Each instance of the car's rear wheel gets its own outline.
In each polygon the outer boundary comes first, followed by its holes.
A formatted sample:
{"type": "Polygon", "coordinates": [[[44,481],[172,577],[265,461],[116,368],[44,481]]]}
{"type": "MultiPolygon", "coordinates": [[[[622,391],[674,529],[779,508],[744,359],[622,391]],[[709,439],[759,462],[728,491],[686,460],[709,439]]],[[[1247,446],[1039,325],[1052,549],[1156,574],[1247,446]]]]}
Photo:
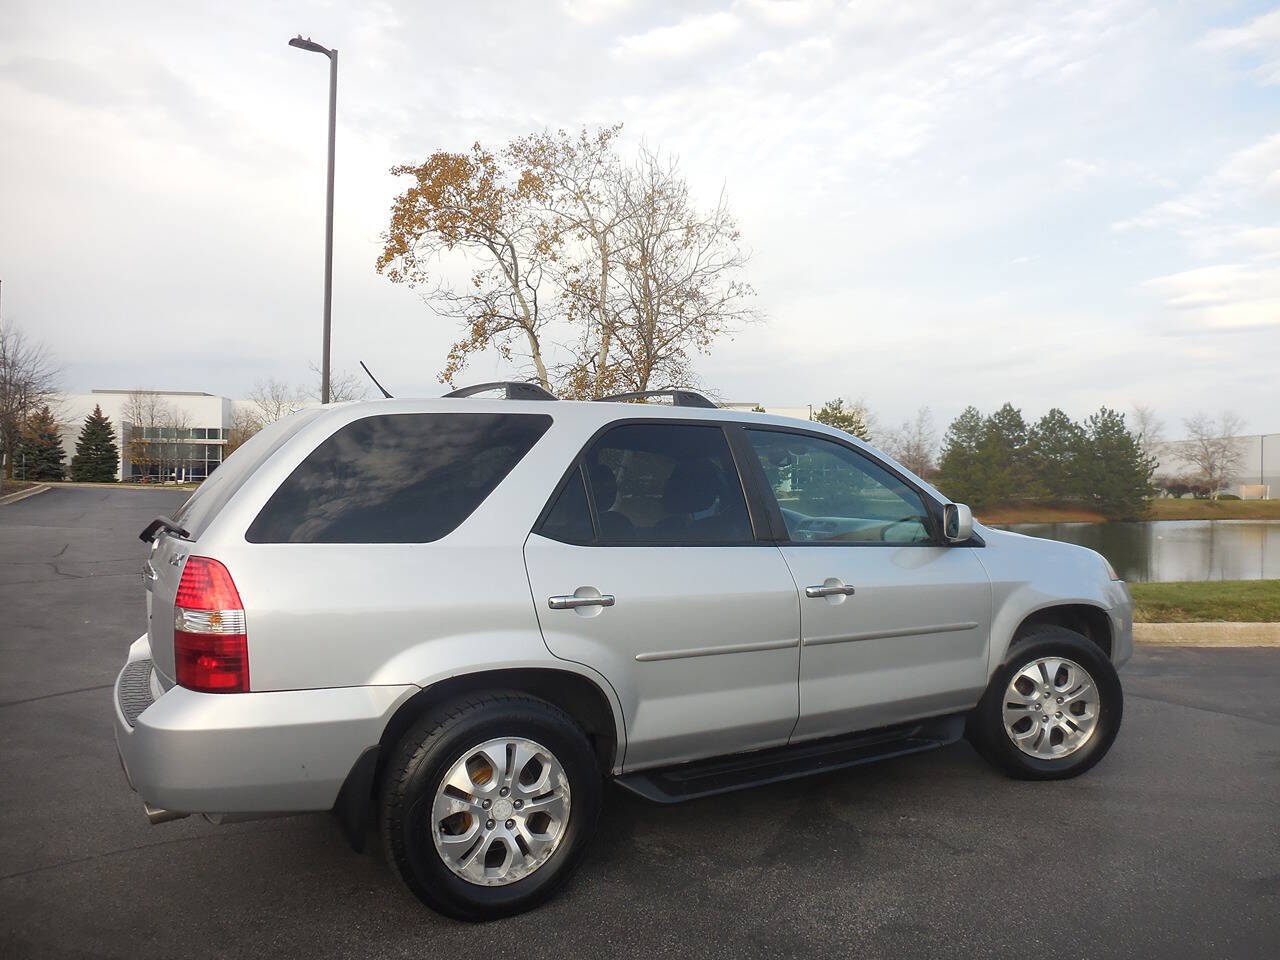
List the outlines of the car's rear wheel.
{"type": "Polygon", "coordinates": [[[589,842],[601,804],[601,774],[584,732],[560,709],[533,697],[512,693],[472,698],[449,705],[427,715],[406,733],[384,771],[381,789],[381,831],[387,856],[411,891],[432,909],[461,919],[481,920],[522,912],[545,900],[572,872],[589,842]]]}
{"type": "Polygon", "coordinates": [[[1061,627],[1044,625],[1023,636],[1011,648],[1005,661],[995,672],[982,699],[969,718],[967,731],[970,741],[992,763],[1014,777],[1025,779],[1059,779],[1077,776],[1096,764],[1108,751],[1118,731],[1123,713],[1123,694],[1116,670],[1102,650],[1083,636],[1061,627]]]}

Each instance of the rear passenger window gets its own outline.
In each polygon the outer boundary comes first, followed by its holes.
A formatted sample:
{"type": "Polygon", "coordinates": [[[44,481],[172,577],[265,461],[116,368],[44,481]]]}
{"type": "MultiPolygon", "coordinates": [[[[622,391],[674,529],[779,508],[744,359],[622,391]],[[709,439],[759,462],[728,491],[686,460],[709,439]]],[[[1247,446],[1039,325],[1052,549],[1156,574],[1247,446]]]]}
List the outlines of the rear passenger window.
{"type": "Polygon", "coordinates": [[[542,415],[458,413],[394,414],[369,417],[349,423],[319,445],[278,488],[248,529],[246,538],[253,543],[415,543],[435,541],[449,534],[473,512],[550,427],[552,418],[542,415]]]}
{"type": "Polygon", "coordinates": [[[620,544],[728,544],[753,542],[753,535],[739,476],[723,432],[719,426],[658,423],[641,423],[616,426],[594,443],[584,459],[585,475],[590,485],[600,542],[620,544]]]}

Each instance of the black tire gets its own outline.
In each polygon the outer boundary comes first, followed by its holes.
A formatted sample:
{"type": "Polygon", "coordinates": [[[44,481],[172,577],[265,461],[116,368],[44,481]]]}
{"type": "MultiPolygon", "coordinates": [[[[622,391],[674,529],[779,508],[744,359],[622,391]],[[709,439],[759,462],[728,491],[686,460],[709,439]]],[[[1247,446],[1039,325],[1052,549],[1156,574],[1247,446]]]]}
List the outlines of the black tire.
{"type": "Polygon", "coordinates": [[[442,914],[468,921],[487,920],[526,911],[548,899],[576,868],[594,832],[601,804],[602,779],[597,760],[583,731],[568,715],[548,702],[513,692],[469,696],[427,712],[401,739],[384,768],[380,785],[380,829],[385,855],[410,891],[423,903],[442,914]],[[524,737],[548,748],[565,771],[571,794],[570,810],[561,841],[549,858],[525,877],[501,886],[481,886],[455,874],[436,850],[431,809],[440,782],[463,753],[483,742],[504,737],[524,737]]]}
{"type": "Polygon", "coordinates": [[[1119,730],[1123,712],[1123,694],[1117,671],[1105,653],[1085,637],[1061,627],[1043,626],[1035,628],[1015,641],[1002,665],[995,671],[983,696],[968,718],[966,736],[982,756],[1011,777],[1030,780],[1053,780],[1075,777],[1090,769],[1107,754],[1119,730]],[[1030,756],[1016,746],[1004,728],[1003,712],[1005,695],[1011,681],[1023,667],[1043,657],[1059,657],[1075,661],[1091,675],[1098,690],[1098,719],[1093,732],[1082,746],[1063,757],[1046,759],[1030,756]]]}

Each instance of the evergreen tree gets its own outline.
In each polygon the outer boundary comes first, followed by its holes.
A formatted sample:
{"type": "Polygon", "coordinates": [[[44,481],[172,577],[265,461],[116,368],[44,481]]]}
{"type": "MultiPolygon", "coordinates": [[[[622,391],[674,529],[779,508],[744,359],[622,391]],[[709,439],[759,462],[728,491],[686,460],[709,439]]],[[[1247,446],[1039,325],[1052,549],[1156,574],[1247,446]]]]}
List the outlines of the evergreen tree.
{"type": "Polygon", "coordinates": [[[1035,495],[1054,501],[1074,499],[1084,496],[1079,462],[1089,442],[1083,428],[1070,419],[1061,409],[1053,408],[1032,427],[1028,435],[1028,457],[1032,474],[1032,484],[1035,495]]]}
{"type": "Polygon", "coordinates": [[[95,405],[95,409],[86,419],[77,441],[76,452],[71,461],[70,468],[71,479],[75,481],[98,482],[115,482],[119,461],[119,452],[113,426],[101,411],[100,406],[95,405]]]}
{"type": "Polygon", "coordinates": [[[1088,443],[1080,464],[1081,481],[1088,498],[1099,512],[1110,519],[1125,520],[1139,519],[1147,512],[1149,500],[1155,491],[1150,481],[1156,465],[1154,460],[1143,455],[1140,439],[1128,431],[1123,414],[1104,407],[1085,421],[1088,443]]]}
{"type": "Polygon", "coordinates": [[[866,407],[861,403],[847,404],[841,397],[827,402],[812,418],[817,421],[844,431],[865,441],[870,442],[870,432],[866,407]]]}
{"type": "Polygon", "coordinates": [[[982,473],[980,502],[987,505],[1004,504],[1026,499],[1033,493],[1027,445],[1028,431],[1021,412],[1006,402],[983,422],[982,439],[979,451],[979,462],[982,473]]]}
{"type": "Polygon", "coordinates": [[[945,434],[939,465],[939,483],[953,500],[966,503],[972,506],[983,504],[984,473],[980,459],[980,450],[983,438],[983,417],[975,407],[969,406],[951,423],[945,434]]]}
{"type": "Polygon", "coordinates": [[[49,406],[45,405],[28,420],[21,441],[17,461],[21,468],[25,468],[25,478],[29,480],[63,480],[65,471],[64,462],[65,456],[56,419],[49,406]]]}

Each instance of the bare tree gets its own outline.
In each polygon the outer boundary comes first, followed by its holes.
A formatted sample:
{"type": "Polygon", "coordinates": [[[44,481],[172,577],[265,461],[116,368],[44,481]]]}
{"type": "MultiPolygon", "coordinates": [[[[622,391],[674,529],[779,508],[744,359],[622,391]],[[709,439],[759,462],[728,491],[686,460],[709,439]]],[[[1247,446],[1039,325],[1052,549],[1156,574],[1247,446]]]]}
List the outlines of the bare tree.
{"type": "Polygon", "coordinates": [[[934,470],[934,458],[938,445],[938,439],[930,408],[924,405],[917,412],[913,420],[903,422],[900,427],[887,433],[884,442],[886,451],[917,476],[926,477],[934,470]]]}
{"type": "Polygon", "coordinates": [[[625,185],[627,215],[619,230],[622,248],[617,283],[624,302],[616,317],[614,335],[619,366],[617,379],[630,390],[689,385],[692,356],[707,352],[714,340],[759,316],[750,304],[755,292],[741,277],[749,255],[740,245],[740,235],[723,191],[714,207],[704,212],[696,207],[675,159],[662,157],[656,152],[643,147],[637,162],[628,172],[625,185]]]}
{"type": "Polygon", "coordinates": [[[233,408],[232,423],[227,435],[223,451],[223,460],[263,428],[263,424],[260,417],[254,409],[238,402],[233,408]]]}
{"type": "Polygon", "coordinates": [[[462,322],[464,335],[452,345],[442,376],[449,383],[474,353],[491,348],[506,359],[522,353],[545,388],[553,378],[562,396],[594,397],[624,389],[693,385],[692,360],[720,337],[758,315],[751,305],[754,292],[741,276],[748,258],[724,195],[708,211],[697,206],[676,160],[643,147],[634,163],[624,162],[618,151],[619,125],[573,133],[542,131],[493,153],[477,143],[467,154],[436,152],[420,165],[392,169],[417,181],[394,202],[377,269],[392,280],[420,288],[437,313],[462,322]],[[468,282],[450,282],[450,266],[467,267],[468,282]]]}
{"type": "Polygon", "coordinates": [[[1243,419],[1232,411],[1224,411],[1217,420],[1201,412],[1183,421],[1188,437],[1182,452],[1186,459],[1197,467],[1199,477],[1215,500],[1220,492],[1238,473],[1245,454],[1238,438],[1244,424],[1243,419]]]}
{"type": "Polygon", "coordinates": [[[161,441],[162,428],[168,424],[172,415],[169,405],[160,395],[152,391],[134,390],[127,395],[122,411],[121,433],[124,451],[130,464],[142,467],[144,475],[148,473],[148,467],[155,465],[159,473],[163,473],[163,447],[161,441]]]}
{"type": "Polygon", "coordinates": [[[28,339],[19,327],[9,325],[0,329],[0,453],[4,453],[4,479],[12,479],[15,455],[28,419],[44,405],[56,405],[58,368],[44,345],[28,339]]]}
{"type": "Polygon", "coordinates": [[[307,398],[305,389],[293,386],[283,381],[272,378],[259,380],[249,392],[248,399],[257,406],[261,426],[275,422],[295,412],[303,406],[307,398]]]}
{"type": "Polygon", "coordinates": [[[1135,403],[1133,410],[1133,431],[1137,436],[1140,449],[1144,458],[1151,461],[1157,468],[1164,444],[1163,436],[1164,424],[1151,407],[1135,403]]]}
{"type": "Polygon", "coordinates": [[[162,477],[170,477],[175,481],[185,480],[186,476],[179,476],[183,469],[180,465],[188,459],[191,452],[190,434],[191,422],[189,414],[179,407],[168,406],[162,429],[163,442],[161,446],[162,456],[161,469],[162,477]]]}
{"type": "Polygon", "coordinates": [[[425,290],[425,298],[438,314],[463,322],[464,335],[452,345],[441,378],[450,383],[472,354],[491,347],[510,360],[521,338],[540,385],[550,387],[540,334],[549,318],[543,311],[540,298],[545,268],[552,258],[556,244],[535,204],[542,183],[504,157],[496,157],[477,143],[468,154],[437,152],[420,165],[394,166],[392,174],[412,176],[416,182],[394,201],[389,229],[383,235],[384,249],[375,266],[391,280],[425,290]],[[441,282],[436,273],[441,257],[452,252],[464,254],[470,270],[469,283],[456,285],[441,282]]]}
{"type": "Polygon", "coordinates": [[[618,233],[629,215],[623,167],[614,145],[622,124],[595,129],[584,128],[576,135],[547,131],[513,141],[506,154],[526,170],[537,187],[532,196],[549,218],[546,236],[557,240],[554,279],[563,300],[561,308],[570,324],[580,329],[575,359],[559,374],[562,395],[598,398],[615,389],[614,368],[610,363],[619,303],[612,280],[623,242],[618,233]]]}
{"type": "MultiPolygon", "coordinates": [[[[331,370],[330,379],[330,403],[337,403],[363,399],[367,396],[368,390],[364,377],[349,371],[341,371],[331,370]]],[[[312,388],[297,390],[298,396],[306,400],[318,402],[321,397],[321,372],[318,366],[313,363],[308,365],[316,378],[312,388]]]]}

